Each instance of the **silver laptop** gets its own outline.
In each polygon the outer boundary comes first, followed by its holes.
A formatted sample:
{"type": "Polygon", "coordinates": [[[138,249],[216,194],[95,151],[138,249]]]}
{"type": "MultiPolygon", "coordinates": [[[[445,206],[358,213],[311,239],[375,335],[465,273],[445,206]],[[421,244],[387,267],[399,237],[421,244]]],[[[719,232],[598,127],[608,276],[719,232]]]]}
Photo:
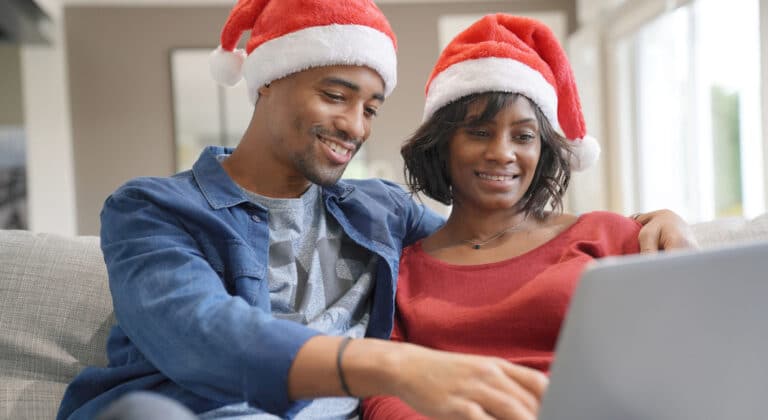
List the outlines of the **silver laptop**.
{"type": "Polygon", "coordinates": [[[703,251],[671,253],[655,256],[634,256],[602,260],[585,271],[573,299],[557,344],[555,361],[551,370],[550,387],[544,397],[539,420],[603,420],[768,419],[768,241],[703,251]]]}

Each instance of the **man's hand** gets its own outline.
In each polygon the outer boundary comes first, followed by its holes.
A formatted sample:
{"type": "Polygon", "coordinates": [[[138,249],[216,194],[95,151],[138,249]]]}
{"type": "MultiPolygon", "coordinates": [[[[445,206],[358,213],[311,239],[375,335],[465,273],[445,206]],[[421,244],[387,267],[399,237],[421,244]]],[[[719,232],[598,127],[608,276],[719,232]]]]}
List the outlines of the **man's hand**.
{"type": "Polygon", "coordinates": [[[501,419],[532,420],[536,418],[542,397],[548,383],[547,377],[538,371],[510,363],[500,358],[460,354],[434,350],[418,346],[403,344],[394,364],[393,388],[390,393],[399,397],[418,411],[432,418],[441,419],[501,419]]]}
{"type": "Polygon", "coordinates": [[[642,253],[653,253],[659,250],[666,250],[690,248],[697,248],[698,246],[689,226],[680,216],[668,209],[664,209],[646,213],[630,216],[643,225],[639,235],[640,249],[642,253]]]}
{"type": "MultiPolygon", "coordinates": [[[[456,353],[435,350],[413,344],[366,338],[351,341],[343,354],[341,370],[352,395],[362,398],[377,395],[394,395],[422,414],[435,419],[535,420],[548,380],[541,372],[513,364],[500,358],[456,353]]],[[[310,339],[299,351],[289,373],[289,396],[295,400],[322,396],[343,395],[336,360],[340,337],[317,336],[310,339]]]]}

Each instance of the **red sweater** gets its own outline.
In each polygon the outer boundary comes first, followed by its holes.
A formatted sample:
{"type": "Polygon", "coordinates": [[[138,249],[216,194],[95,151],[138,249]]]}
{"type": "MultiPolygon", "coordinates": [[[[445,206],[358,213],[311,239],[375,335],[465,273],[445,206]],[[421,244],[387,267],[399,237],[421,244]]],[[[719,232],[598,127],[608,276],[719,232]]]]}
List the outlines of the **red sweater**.
{"type": "MultiPolygon", "coordinates": [[[[572,225],[551,240],[519,256],[493,263],[467,266],[449,264],[432,257],[423,251],[420,242],[405,249],[401,257],[396,299],[397,308],[391,340],[406,341],[441,350],[495,356],[548,373],[553,358],[555,344],[571,298],[579,277],[586,265],[595,258],[639,252],[638,235],[641,225],[628,218],[608,212],[594,212],[583,215],[572,225]]],[[[396,397],[381,396],[368,399],[363,403],[364,419],[388,419],[423,418],[396,397]]]]}

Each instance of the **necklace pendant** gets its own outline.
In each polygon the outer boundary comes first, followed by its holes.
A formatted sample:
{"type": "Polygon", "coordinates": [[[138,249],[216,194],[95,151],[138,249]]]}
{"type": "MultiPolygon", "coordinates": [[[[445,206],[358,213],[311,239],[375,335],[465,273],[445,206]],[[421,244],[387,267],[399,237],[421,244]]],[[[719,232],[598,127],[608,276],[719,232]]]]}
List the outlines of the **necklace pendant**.
{"type": "Polygon", "coordinates": [[[481,246],[480,244],[473,244],[473,249],[478,250],[482,247],[481,246]]]}

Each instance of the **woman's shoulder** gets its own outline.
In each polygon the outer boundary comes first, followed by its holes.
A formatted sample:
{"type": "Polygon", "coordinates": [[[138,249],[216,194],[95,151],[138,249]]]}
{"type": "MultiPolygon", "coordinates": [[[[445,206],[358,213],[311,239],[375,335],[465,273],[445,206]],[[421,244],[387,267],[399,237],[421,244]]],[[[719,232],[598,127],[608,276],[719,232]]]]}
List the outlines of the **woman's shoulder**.
{"type": "Polygon", "coordinates": [[[567,213],[562,213],[558,214],[550,214],[545,225],[550,226],[559,226],[563,228],[567,228],[574,224],[578,221],[579,217],[578,215],[567,213]]]}
{"type": "Polygon", "coordinates": [[[638,222],[629,217],[627,217],[617,213],[606,211],[593,211],[581,215],[579,219],[583,224],[587,224],[591,226],[600,226],[608,228],[619,228],[631,230],[638,229],[642,226],[638,222]]]}
{"type": "Polygon", "coordinates": [[[629,244],[637,244],[637,238],[642,225],[631,218],[616,213],[605,211],[596,211],[582,214],[575,226],[574,230],[574,234],[581,238],[591,238],[600,242],[615,244],[622,246],[629,244]]]}
{"type": "Polygon", "coordinates": [[[639,223],[632,219],[612,212],[602,211],[594,211],[578,215],[568,214],[551,215],[546,223],[547,227],[561,237],[582,240],[600,239],[601,240],[607,237],[620,241],[625,237],[636,237],[641,227],[639,223]]]}
{"type": "Polygon", "coordinates": [[[421,239],[414,243],[404,247],[401,254],[401,259],[407,256],[410,257],[417,253],[421,251],[421,247],[424,240],[425,239],[421,239]]]}

